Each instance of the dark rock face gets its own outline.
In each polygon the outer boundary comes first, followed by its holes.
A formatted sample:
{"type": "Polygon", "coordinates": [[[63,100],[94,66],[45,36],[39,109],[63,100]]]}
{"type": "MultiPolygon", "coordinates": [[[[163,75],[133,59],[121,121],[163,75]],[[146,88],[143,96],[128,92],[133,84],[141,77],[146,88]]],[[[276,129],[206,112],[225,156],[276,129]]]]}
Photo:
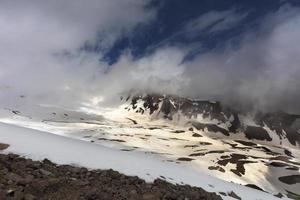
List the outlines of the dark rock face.
{"type": "Polygon", "coordinates": [[[289,165],[285,163],[281,162],[272,162],[268,165],[276,167],[288,167],[289,165]]]}
{"type": "Polygon", "coordinates": [[[253,184],[246,184],[245,186],[255,189],[262,191],[264,191],[264,190],[257,186],[253,184]]]}
{"type": "MultiPolygon", "coordinates": [[[[202,113],[206,115],[213,114],[215,118],[218,116],[225,121],[224,116],[220,116],[221,106],[218,102],[214,103],[214,102],[194,100],[189,99],[175,96],[168,95],[168,96],[163,95],[159,95],[153,94],[154,95],[136,96],[132,97],[131,103],[131,107],[136,110],[137,106],[136,105],[138,100],[142,100],[144,102],[143,106],[143,110],[150,110],[150,114],[159,109],[159,105],[162,101],[162,105],[159,111],[164,114],[165,118],[172,118],[172,115],[179,111],[179,110],[183,113],[190,118],[195,117],[199,114],[202,113]]],[[[142,109],[137,111],[143,114],[142,109]]]]}
{"type": "Polygon", "coordinates": [[[151,116],[155,112],[161,113],[165,119],[173,120],[174,115],[179,112],[185,117],[189,119],[195,119],[200,113],[205,118],[215,119],[224,123],[230,120],[232,125],[229,128],[230,131],[235,132],[240,126],[240,122],[237,114],[228,108],[223,108],[220,102],[216,102],[197,100],[190,99],[172,95],[163,95],[153,94],[149,95],[137,95],[132,97],[127,98],[127,102],[131,99],[130,105],[126,108],[128,111],[133,110],[137,113],[144,114],[145,110],[149,110],[151,116]],[[138,108],[137,104],[140,99],[143,103],[143,106],[138,108]],[[234,119],[229,119],[231,117],[234,119]]]}
{"type": "Polygon", "coordinates": [[[284,183],[291,185],[293,184],[300,183],[300,175],[293,175],[289,176],[279,177],[279,180],[284,183]]]}
{"type": "Polygon", "coordinates": [[[272,141],[272,139],[269,135],[268,133],[264,128],[260,127],[251,126],[247,126],[246,130],[244,132],[246,136],[248,139],[252,139],[263,140],[272,141]]]}
{"type": "Polygon", "coordinates": [[[246,146],[256,146],[258,145],[252,142],[245,141],[239,140],[235,140],[235,142],[242,144],[246,146]]]}
{"type": "Polygon", "coordinates": [[[186,185],[174,185],[158,178],[152,183],[147,183],[143,180],[136,177],[124,175],[112,170],[96,170],[90,171],[85,168],[74,167],[67,165],[57,165],[48,160],[41,162],[33,161],[29,159],[25,159],[14,154],[4,155],[0,154],[0,199],[7,200],[19,200],[17,199],[32,200],[60,199],[69,200],[79,199],[88,200],[96,199],[109,200],[137,199],[144,200],[171,199],[194,199],[221,200],[222,198],[216,194],[207,192],[203,189],[186,185]]]}
{"type": "Polygon", "coordinates": [[[241,197],[240,197],[232,191],[232,192],[227,195],[233,198],[238,200],[242,200],[241,197]]]}
{"type": "Polygon", "coordinates": [[[219,166],[209,166],[208,169],[211,170],[217,170],[224,173],[225,171],[225,169],[219,166]]]}
{"type": "Polygon", "coordinates": [[[280,139],[285,138],[287,138],[291,144],[296,145],[296,143],[300,144],[300,131],[299,133],[300,127],[300,123],[298,122],[297,124],[297,120],[299,121],[300,117],[300,115],[294,115],[281,112],[277,112],[279,113],[268,113],[266,114],[260,113],[256,115],[255,119],[258,124],[262,126],[265,124],[272,130],[276,132],[280,139]]]}
{"type": "Polygon", "coordinates": [[[218,126],[214,124],[206,124],[195,122],[193,122],[192,125],[198,130],[204,130],[206,127],[208,131],[213,132],[220,132],[225,135],[228,136],[229,136],[229,131],[228,131],[225,129],[221,128],[218,126]]]}
{"type": "Polygon", "coordinates": [[[216,102],[197,100],[171,95],[148,94],[146,95],[140,95],[130,96],[125,100],[130,103],[125,109],[136,112],[136,113],[145,114],[145,111],[149,111],[150,115],[157,114],[168,120],[174,120],[174,115],[179,114],[179,117],[183,117],[189,121],[196,129],[201,130],[207,129],[210,132],[218,132],[226,136],[240,132],[243,132],[247,138],[251,140],[253,139],[271,142],[274,135],[281,140],[287,139],[293,146],[300,145],[300,115],[295,115],[281,112],[269,113],[258,113],[252,118],[256,125],[257,126],[252,126],[241,120],[240,115],[247,115],[247,113],[241,113],[234,109],[224,106],[222,106],[220,102],[216,102]],[[218,126],[220,124],[210,123],[202,123],[196,120],[198,115],[200,115],[205,119],[212,120],[210,121],[216,120],[222,123],[227,123],[226,128],[218,126]],[[270,136],[265,127],[265,126],[274,132],[270,136]]]}

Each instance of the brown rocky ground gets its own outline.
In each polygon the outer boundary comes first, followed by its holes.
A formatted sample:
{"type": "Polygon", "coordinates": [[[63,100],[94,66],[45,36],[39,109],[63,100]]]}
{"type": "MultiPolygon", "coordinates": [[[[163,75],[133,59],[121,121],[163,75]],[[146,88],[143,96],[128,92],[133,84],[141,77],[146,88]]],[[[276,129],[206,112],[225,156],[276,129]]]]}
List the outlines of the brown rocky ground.
{"type": "Polygon", "coordinates": [[[124,200],[128,199],[133,200],[150,200],[163,199],[168,200],[175,199],[190,200],[194,199],[205,200],[219,200],[222,198],[214,193],[210,193],[200,188],[183,185],[174,185],[165,181],[158,179],[151,183],[147,183],[143,180],[136,177],[124,175],[112,170],[94,170],[90,171],[85,168],[66,165],[57,165],[46,159],[41,162],[23,158],[14,154],[7,154],[9,155],[0,154],[0,200],[8,200],[12,199],[17,200],[41,200],[45,199],[52,200],[69,200],[84,199],[93,200],[97,199],[106,200],[124,200]]]}

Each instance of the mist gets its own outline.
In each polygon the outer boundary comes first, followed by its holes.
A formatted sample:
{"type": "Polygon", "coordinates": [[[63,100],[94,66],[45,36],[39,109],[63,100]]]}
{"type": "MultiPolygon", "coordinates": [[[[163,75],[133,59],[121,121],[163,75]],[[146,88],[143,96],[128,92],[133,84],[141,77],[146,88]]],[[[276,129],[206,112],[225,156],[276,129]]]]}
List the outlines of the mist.
{"type": "Polygon", "coordinates": [[[184,73],[185,76],[190,78],[189,89],[185,90],[185,94],[204,98],[208,96],[213,98],[222,100],[228,104],[262,110],[281,110],[294,113],[299,111],[299,90],[300,82],[299,78],[300,74],[300,60],[299,56],[300,50],[298,39],[300,32],[300,20],[299,9],[292,8],[288,6],[283,6],[280,10],[267,16],[261,24],[259,30],[245,35],[239,47],[238,48],[230,46],[220,53],[210,52],[200,56],[195,60],[189,63],[184,73]]]}
{"type": "MultiPolygon", "coordinates": [[[[14,102],[22,94],[33,103],[52,104],[71,107],[79,107],[84,105],[95,106],[110,106],[115,105],[121,95],[134,91],[173,94],[208,100],[217,100],[232,106],[267,111],[281,110],[293,113],[300,113],[299,89],[300,85],[300,47],[299,43],[300,27],[300,15],[299,9],[287,5],[261,19],[259,28],[244,34],[239,45],[234,45],[229,41],[224,49],[213,49],[200,54],[195,59],[183,61],[193,47],[187,46],[166,45],[158,47],[153,53],[146,54],[138,59],[133,56],[130,48],[123,52],[117,62],[111,65],[102,60],[103,53],[83,51],[79,49],[86,43],[94,43],[100,40],[103,51],[110,49],[116,40],[122,36],[131,35],[134,27],[141,23],[146,24],[156,19],[156,10],[147,8],[148,1],[132,0],[113,2],[109,0],[95,1],[71,0],[57,1],[10,1],[0,0],[0,101],[14,102]]],[[[236,15],[230,15],[230,21],[237,22],[236,15]]],[[[214,18],[218,19],[218,12],[214,12],[214,18]]],[[[219,13],[224,17],[224,12],[219,13]]],[[[202,31],[198,26],[197,31],[202,31]]],[[[220,30],[215,27],[214,31],[220,30]]]]}

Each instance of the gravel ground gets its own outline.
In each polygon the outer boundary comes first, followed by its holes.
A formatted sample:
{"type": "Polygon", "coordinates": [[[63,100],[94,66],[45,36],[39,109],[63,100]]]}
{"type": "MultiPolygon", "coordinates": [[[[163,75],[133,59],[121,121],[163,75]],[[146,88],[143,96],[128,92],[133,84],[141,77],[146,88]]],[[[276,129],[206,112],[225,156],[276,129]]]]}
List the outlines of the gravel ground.
{"type": "MultiPolygon", "coordinates": [[[[154,200],[161,199],[170,200],[174,199],[191,200],[193,199],[218,200],[222,198],[216,194],[207,192],[203,189],[186,185],[175,185],[160,179],[156,179],[153,183],[147,183],[143,180],[137,177],[124,175],[112,170],[89,170],[85,168],[66,165],[57,165],[46,159],[40,162],[24,158],[14,154],[7,154],[9,155],[0,154],[0,200],[7,200],[13,199],[20,200],[41,200],[45,199],[50,200],[70,200],[83,199],[94,200],[98,199],[105,200],[110,200],[114,199],[119,200],[154,200]]],[[[4,149],[5,145],[0,143],[0,148],[4,149]]]]}

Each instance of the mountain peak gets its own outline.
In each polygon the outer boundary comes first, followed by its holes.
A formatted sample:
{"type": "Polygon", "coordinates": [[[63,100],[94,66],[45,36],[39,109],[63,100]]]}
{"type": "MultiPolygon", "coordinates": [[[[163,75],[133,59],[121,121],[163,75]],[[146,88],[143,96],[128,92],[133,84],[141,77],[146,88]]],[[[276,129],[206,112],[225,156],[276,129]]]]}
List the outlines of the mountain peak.
{"type": "Polygon", "coordinates": [[[300,116],[283,112],[263,113],[265,112],[248,113],[242,112],[227,106],[223,106],[221,102],[187,98],[174,95],[160,94],[138,94],[136,95],[129,95],[126,99],[122,98],[125,102],[124,110],[142,115],[148,115],[153,119],[162,119],[186,126],[191,126],[199,130],[206,130],[214,134],[220,134],[227,136],[234,134],[238,134],[242,133],[246,139],[255,140],[266,142],[270,142],[276,145],[289,144],[293,146],[300,145],[300,136],[299,132],[300,128],[300,116]]]}

